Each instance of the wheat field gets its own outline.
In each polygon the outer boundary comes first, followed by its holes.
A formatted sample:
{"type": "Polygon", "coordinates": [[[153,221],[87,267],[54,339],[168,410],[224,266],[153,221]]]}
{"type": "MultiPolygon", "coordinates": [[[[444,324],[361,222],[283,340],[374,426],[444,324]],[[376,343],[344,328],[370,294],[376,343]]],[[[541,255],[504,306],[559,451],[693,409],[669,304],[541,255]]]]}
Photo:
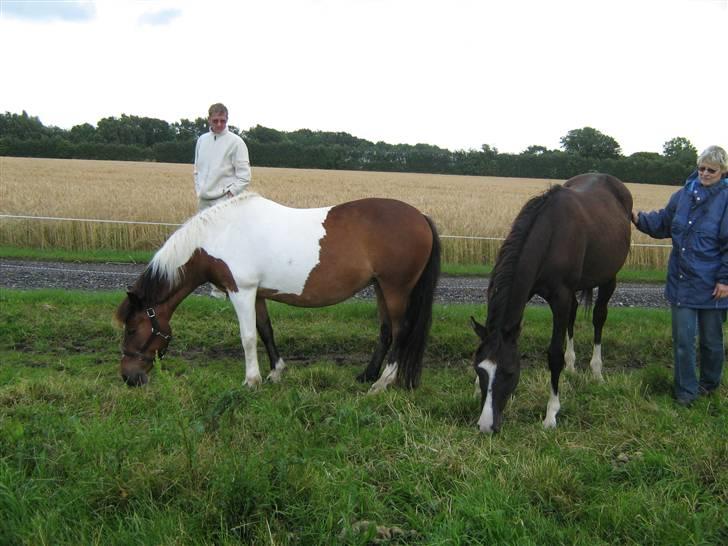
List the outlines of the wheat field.
{"type": "MultiPolygon", "coordinates": [[[[493,264],[500,241],[454,238],[450,236],[496,238],[506,237],[515,216],[526,201],[562,180],[522,179],[492,177],[254,167],[250,189],[268,198],[292,207],[325,206],[359,198],[375,196],[396,198],[410,203],[434,219],[443,238],[443,258],[446,263],[493,264]]],[[[191,165],[157,163],[0,157],[0,213],[8,215],[180,224],[196,212],[191,165]]],[[[24,220],[0,218],[0,245],[8,246],[78,250],[108,249],[127,250],[152,250],[158,247],[175,228],[171,226],[50,220],[24,220]]],[[[663,207],[677,187],[627,183],[633,194],[636,210],[651,210],[663,207]]],[[[664,267],[668,253],[668,248],[634,246],[627,263],[634,267],[664,267]]],[[[633,230],[633,243],[663,245],[670,241],[656,241],[633,230]]]]}

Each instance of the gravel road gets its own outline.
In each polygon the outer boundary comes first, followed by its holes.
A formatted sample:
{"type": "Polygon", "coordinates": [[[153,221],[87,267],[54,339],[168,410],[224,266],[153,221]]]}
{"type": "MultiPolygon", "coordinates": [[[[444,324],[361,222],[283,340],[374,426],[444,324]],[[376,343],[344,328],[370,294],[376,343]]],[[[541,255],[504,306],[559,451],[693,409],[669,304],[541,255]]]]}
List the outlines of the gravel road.
{"type": "MultiPolygon", "coordinates": [[[[121,290],[133,283],[143,270],[146,264],[108,263],[70,263],[29,261],[0,258],[0,289],[35,289],[46,288],[92,290],[121,290]]],[[[440,280],[436,296],[437,303],[485,303],[485,296],[488,282],[487,278],[467,278],[443,276],[440,280]]],[[[663,295],[663,285],[633,284],[622,283],[618,285],[609,305],[615,307],[636,307],[655,308],[668,307],[663,295]]],[[[373,290],[369,287],[358,294],[357,298],[374,298],[373,290]]],[[[543,305],[544,301],[535,296],[531,303],[543,305]]],[[[197,291],[203,294],[210,290],[204,286],[197,291]]]]}

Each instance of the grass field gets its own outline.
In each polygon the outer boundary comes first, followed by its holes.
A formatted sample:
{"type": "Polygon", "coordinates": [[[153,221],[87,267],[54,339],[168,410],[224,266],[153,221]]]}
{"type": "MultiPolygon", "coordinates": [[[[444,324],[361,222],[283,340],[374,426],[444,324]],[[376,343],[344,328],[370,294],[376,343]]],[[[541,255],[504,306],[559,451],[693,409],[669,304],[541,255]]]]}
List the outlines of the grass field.
{"type": "Polygon", "coordinates": [[[612,309],[604,334],[605,384],[594,383],[588,372],[590,322],[580,315],[577,325],[577,373],[562,376],[562,406],[556,431],[541,428],[548,393],[544,355],[551,319],[546,308],[528,307],[520,347],[526,367],[501,433],[492,437],[475,432],[479,405],[473,394],[470,358],[477,340],[466,324],[471,313],[482,320],[484,308],[468,305],[436,306],[421,388],[412,392],[396,389],[371,397],[353,378],[365,365],[377,331],[373,303],[349,303],[313,311],[273,304],[271,314],[279,345],[291,368],[282,383],[251,391],[241,387],[244,373],[237,327],[230,304],[202,297],[187,298],[173,320],[175,338],[164,364],[155,368],[148,387],[129,390],[118,377],[120,333],[110,320],[122,294],[5,290],[0,297],[0,544],[19,544],[306,544],[725,544],[728,540],[728,443],[728,398],[724,390],[686,410],[671,401],[670,317],[662,310],[612,309]]]}
{"type": "MultiPolygon", "coordinates": [[[[2,197],[1,213],[38,216],[144,222],[181,223],[196,211],[191,165],[171,164],[0,157],[2,197]]],[[[515,216],[526,201],[559,181],[549,180],[396,173],[283,169],[255,167],[251,189],[271,199],[293,207],[323,206],[369,196],[393,197],[411,203],[434,219],[442,236],[505,238],[515,216]]],[[[8,246],[76,250],[112,249],[121,250],[148,250],[158,248],[174,227],[1,219],[0,245],[8,246]]],[[[470,239],[446,239],[442,242],[444,262],[458,264],[493,264],[500,242],[470,239]]],[[[676,188],[672,186],[629,184],[637,209],[650,210],[663,207],[676,188]]],[[[668,249],[635,247],[628,259],[627,266],[664,269],[668,249]]],[[[666,244],[634,231],[633,242],[640,244],[666,244]]]]}

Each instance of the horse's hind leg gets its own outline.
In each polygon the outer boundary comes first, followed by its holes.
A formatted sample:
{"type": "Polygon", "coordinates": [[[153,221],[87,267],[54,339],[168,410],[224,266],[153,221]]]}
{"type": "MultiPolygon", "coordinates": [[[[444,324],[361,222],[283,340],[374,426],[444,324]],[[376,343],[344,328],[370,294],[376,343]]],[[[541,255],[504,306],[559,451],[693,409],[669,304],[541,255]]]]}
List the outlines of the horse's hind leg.
{"type": "Polygon", "coordinates": [[[379,285],[375,282],[374,289],[376,294],[378,307],[378,312],[380,323],[380,328],[378,341],[369,363],[365,370],[356,379],[361,382],[371,382],[376,380],[379,374],[382,363],[391,345],[392,339],[392,332],[390,319],[385,300],[379,285]]]}
{"type": "Polygon", "coordinates": [[[608,310],[608,303],[616,288],[616,277],[599,287],[597,299],[594,306],[593,315],[594,337],[593,355],[590,364],[594,377],[599,381],[603,381],[602,368],[601,344],[602,330],[607,318],[608,310]]]}
{"type": "Polygon", "coordinates": [[[575,293],[572,299],[568,325],[567,328],[567,334],[566,349],[564,354],[565,364],[565,369],[571,372],[575,371],[575,363],[576,357],[574,347],[574,327],[578,305],[578,300],[575,293]]]}
{"type": "Polygon", "coordinates": [[[267,377],[268,381],[279,382],[283,371],[285,367],[285,363],[281,357],[275,343],[273,331],[268,313],[265,299],[261,298],[256,298],[255,306],[256,314],[256,329],[266,349],[270,363],[271,371],[267,377]]]}
{"type": "Polygon", "coordinates": [[[380,310],[384,309],[388,316],[391,329],[391,335],[390,339],[394,344],[394,348],[389,356],[387,364],[378,380],[371,387],[369,393],[374,394],[383,391],[397,379],[398,363],[399,356],[398,351],[399,343],[398,336],[401,331],[401,327],[407,304],[406,300],[399,296],[400,292],[389,290],[389,292],[385,286],[382,290],[382,298],[378,298],[380,305],[380,310]]]}
{"type": "Polygon", "coordinates": [[[553,316],[552,336],[548,352],[548,362],[551,375],[550,388],[550,396],[547,406],[546,415],[543,422],[544,428],[556,428],[556,416],[560,409],[559,386],[560,375],[564,365],[564,340],[569,319],[573,294],[562,288],[549,302],[553,316]]]}

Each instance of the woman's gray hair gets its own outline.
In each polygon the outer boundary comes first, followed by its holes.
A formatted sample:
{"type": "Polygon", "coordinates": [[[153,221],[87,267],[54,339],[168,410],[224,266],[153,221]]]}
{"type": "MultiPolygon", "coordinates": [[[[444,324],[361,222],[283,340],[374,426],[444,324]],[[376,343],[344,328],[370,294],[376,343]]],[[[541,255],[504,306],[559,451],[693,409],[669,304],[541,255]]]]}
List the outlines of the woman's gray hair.
{"type": "Polygon", "coordinates": [[[707,163],[712,165],[716,165],[720,166],[721,171],[725,173],[728,169],[728,155],[724,149],[718,146],[713,145],[705,149],[700,155],[697,160],[697,164],[707,163]]]}

